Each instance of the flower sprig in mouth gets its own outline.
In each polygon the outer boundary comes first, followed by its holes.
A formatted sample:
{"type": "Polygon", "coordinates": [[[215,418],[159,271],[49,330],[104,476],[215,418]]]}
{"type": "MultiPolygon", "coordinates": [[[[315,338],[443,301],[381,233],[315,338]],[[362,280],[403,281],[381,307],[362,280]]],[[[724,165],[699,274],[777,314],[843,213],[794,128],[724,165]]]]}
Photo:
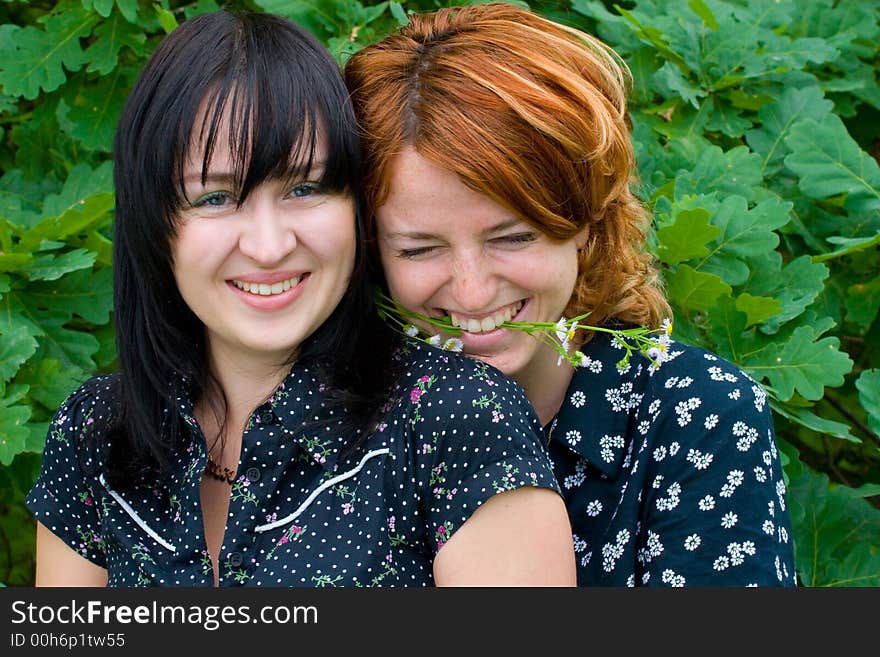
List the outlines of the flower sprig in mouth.
{"type": "MultiPolygon", "coordinates": [[[[558,352],[557,366],[566,360],[572,367],[589,367],[593,361],[580,350],[571,351],[577,331],[581,330],[607,333],[612,335],[616,344],[626,351],[617,366],[621,371],[627,367],[633,354],[637,352],[649,360],[654,368],[658,368],[670,358],[672,323],[670,319],[664,319],[659,328],[636,327],[620,329],[589,325],[581,322],[591,313],[585,313],[571,319],[561,318],[556,322],[537,322],[506,320],[496,324],[497,318],[492,321],[492,326],[474,323],[474,333],[501,328],[524,332],[558,352]]],[[[411,337],[449,351],[461,351],[464,345],[459,337],[465,330],[462,325],[468,323],[451,314],[441,317],[431,317],[406,309],[377,287],[374,294],[377,310],[381,318],[393,328],[411,337]],[[421,327],[437,328],[437,332],[426,336],[421,327]]],[[[517,310],[523,306],[518,301],[517,310]]]]}

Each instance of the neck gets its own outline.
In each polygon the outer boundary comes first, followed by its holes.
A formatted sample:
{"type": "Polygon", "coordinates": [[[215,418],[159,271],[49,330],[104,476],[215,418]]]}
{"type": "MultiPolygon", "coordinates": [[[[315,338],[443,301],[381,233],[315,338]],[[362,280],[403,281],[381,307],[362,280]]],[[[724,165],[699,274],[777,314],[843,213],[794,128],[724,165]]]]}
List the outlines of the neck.
{"type": "Polygon", "coordinates": [[[274,359],[259,360],[249,357],[229,353],[223,349],[212,345],[209,351],[209,366],[216,379],[225,398],[227,409],[227,428],[242,429],[250,413],[259,405],[265,401],[284,379],[290,368],[290,363],[279,362],[274,359]]]}
{"type": "Polygon", "coordinates": [[[563,362],[557,366],[558,353],[549,349],[542,349],[540,356],[536,356],[523,371],[515,374],[513,378],[523,387],[542,424],[546,426],[557,414],[565,397],[569,385],[573,377],[574,370],[570,364],[563,362]]]}

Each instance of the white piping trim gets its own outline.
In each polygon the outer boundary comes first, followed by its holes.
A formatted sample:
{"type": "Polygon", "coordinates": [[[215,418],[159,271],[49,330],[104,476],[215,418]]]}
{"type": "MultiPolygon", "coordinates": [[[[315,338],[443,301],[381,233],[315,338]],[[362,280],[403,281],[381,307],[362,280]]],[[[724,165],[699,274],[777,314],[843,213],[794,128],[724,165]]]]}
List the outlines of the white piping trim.
{"type": "Polygon", "coordinates": [[[104,475],[102,473],[99,478],[100,482],[112,497],[135,522],[143,530],[155,541],[172,552],[176,552],[175,546],[163,539],[143,521],[130,505],[116,492],[107,485],[104,475]]]}
{"type": "Polygon", "coordinates": [[[326,481],[313,491],[297,510],[288,516],[268,524],[256,527],[254,531],[261,533],[268,531],[287,524],[294,520],[309,506],[320,493],[339,482],[358,474],[368,460],[376,456],[389,453],[389,448],[383,448],[381,449],[373,450],[364,455],[359,464],[353,469],[336,476],[326,481]]]}

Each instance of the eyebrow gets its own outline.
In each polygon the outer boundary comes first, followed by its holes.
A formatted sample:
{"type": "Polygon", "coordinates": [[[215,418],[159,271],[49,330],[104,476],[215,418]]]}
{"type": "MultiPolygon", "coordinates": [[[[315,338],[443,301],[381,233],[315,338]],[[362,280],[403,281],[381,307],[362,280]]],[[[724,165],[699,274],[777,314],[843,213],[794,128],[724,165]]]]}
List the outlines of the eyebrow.
{"type": "MultiPolygon", "coordinates": [[[[286,180],[295,180],[301,178],[306,178],[316,174],[322,173],[326,168],[326,161],[313,161],[310,168],[307,172],[301,167],[291,167],[285,175],[279,178],[286,180]]],[[[215,171],[210,171],[205,178],[205,183],[219,184],[229,184],[234,182],[235,177],[231,172],[215,171]]],[[[193,172],[183,176],[184,183],[201,184],[202,177],[200,172],[193,172]]]]}
{"type": "MultiPolygon", "coordinates": [[[[437,239],[438,235],[417,231],[399,231],[387,234],[385,239],[392,239],[403,238],[415,240],[426,240],[437,239]]],[[[521,220],[515,218],[511,218],[489,227],[480,233],[483,235],[487,235],[505,230],[521,224],[521,220]]]]}

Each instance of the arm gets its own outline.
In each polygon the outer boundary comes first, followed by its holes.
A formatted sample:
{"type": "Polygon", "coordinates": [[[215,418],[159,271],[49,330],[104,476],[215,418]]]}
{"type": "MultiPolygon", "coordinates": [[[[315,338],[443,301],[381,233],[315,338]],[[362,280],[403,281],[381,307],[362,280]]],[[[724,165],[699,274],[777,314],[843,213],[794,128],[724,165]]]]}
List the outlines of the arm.
{"type": "Polygon", "coordinates": [[[102,587],[107,585],[107,571],[81,556],[41,523],[37,521],[36,544],[36,567],[35,586],[69,586],[102,587]]]}
{"type": "Polygon", "coordinates": [[[434,562],[434,576],[437,586],[576,586],[576,572],[570,526],[563,500],[557,493],[548,489],[526,487],[498,494],[486,501],[464,524],[439,551],[434,562]]]}

